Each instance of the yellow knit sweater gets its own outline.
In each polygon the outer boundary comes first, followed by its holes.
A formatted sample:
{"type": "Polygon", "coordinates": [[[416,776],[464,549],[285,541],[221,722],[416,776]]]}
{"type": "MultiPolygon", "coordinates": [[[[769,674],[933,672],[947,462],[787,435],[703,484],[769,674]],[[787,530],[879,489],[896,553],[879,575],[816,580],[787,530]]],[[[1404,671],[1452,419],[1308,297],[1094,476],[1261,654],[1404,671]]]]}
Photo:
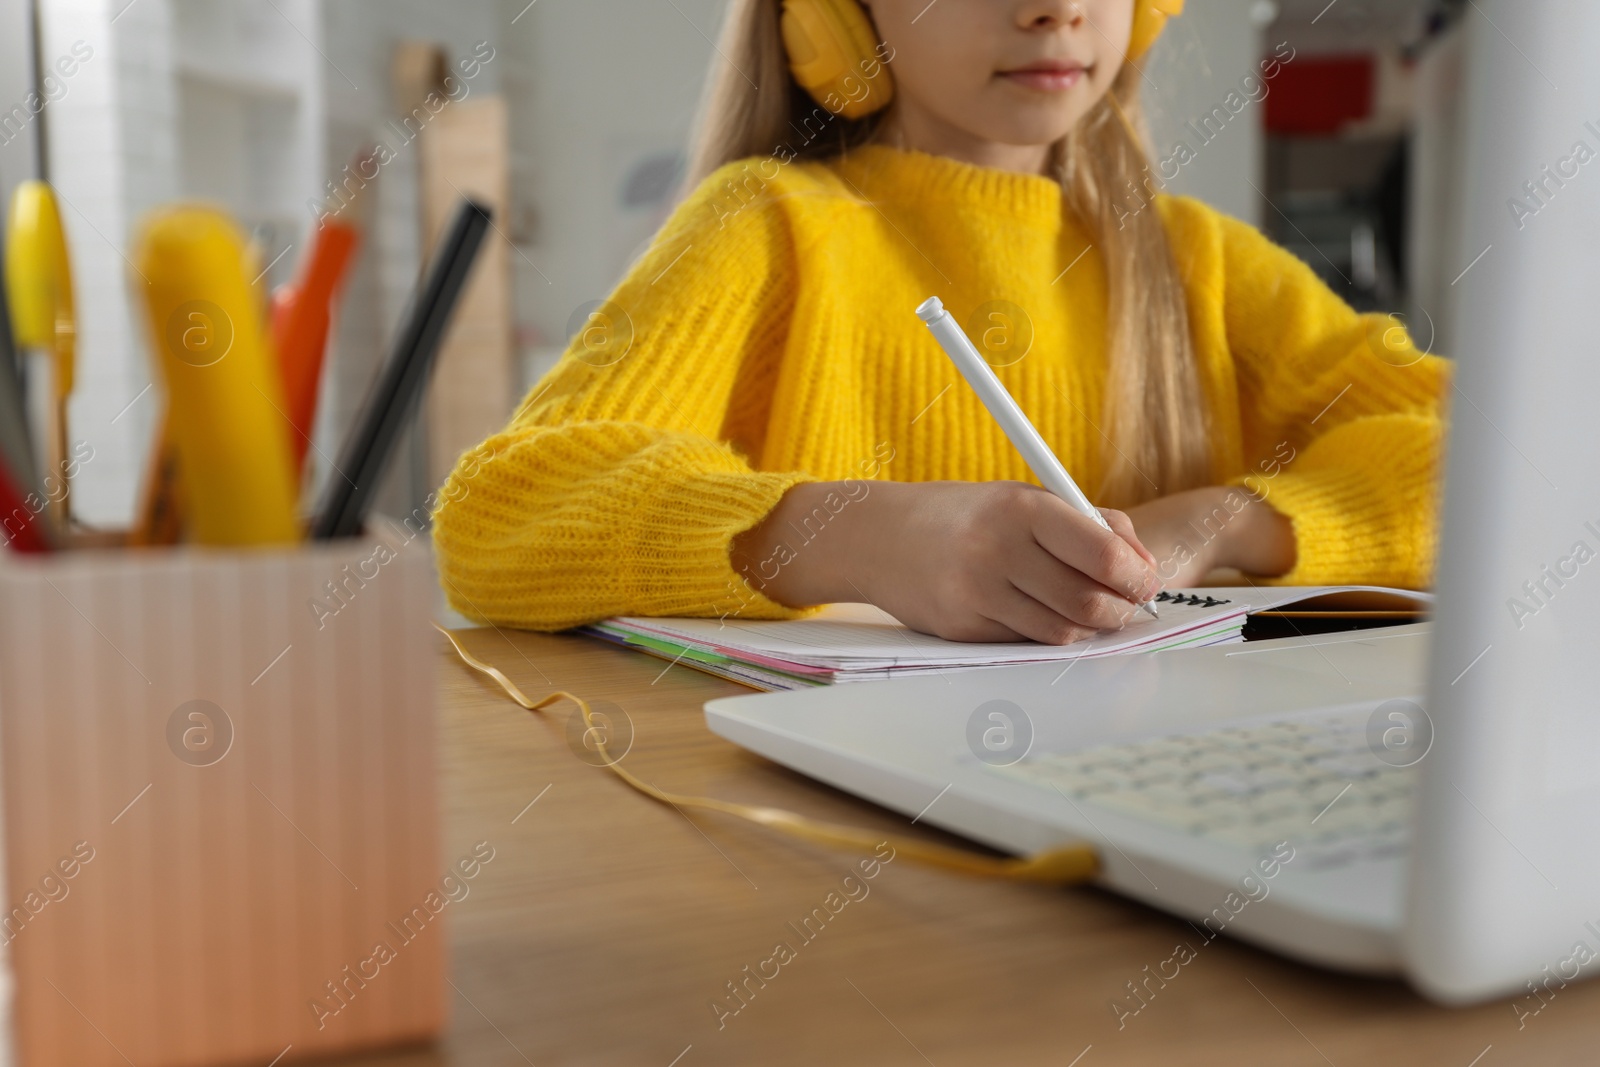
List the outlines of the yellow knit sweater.
{"type": "MultiPolygon", "coordinates": [[[[782,617],[801,615],[755,592],[729,564],[730,539],[754,525],[799,481],[874,477],[899,481],[1034,479],[912,309],[934,294],[968,327],[982,305],[999,300],[1026,310],[1034,336],[1026,355],[996,372],[1073,474],[1092,493],[1105,469],[1099,422],[1106,374],[1106,282],[1101,258],[1063,206],[1055,181],[874,145],[825,164],[754,159],[722,168],[694,191],[502,432],[465,457],[442,491],[434,535],[442,581],[453,607],[475,619],[531,629],[560,629],[617,614],[782,617]]],[[[1249,227],[1190,199],[1158,201],[1185,282],[1194,344],[1212,416],[1218,483],[1245,480],[1295,524],[1300,561],[1283,582],[1426,585],[1432,570],[1445,365],[1391,330],[1392,320],[1357,316],[1300,262],[1249,227]]]]}

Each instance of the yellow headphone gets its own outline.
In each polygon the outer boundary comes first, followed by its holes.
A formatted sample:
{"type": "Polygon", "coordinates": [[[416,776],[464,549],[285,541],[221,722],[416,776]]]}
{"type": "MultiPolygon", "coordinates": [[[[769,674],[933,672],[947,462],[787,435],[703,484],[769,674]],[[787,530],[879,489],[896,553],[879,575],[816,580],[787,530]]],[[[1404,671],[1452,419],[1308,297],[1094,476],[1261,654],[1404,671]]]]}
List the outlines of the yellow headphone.
{"type": "MultiPolygon", "coordinates": [[[[893,82],[887,70],[880,70],[875,78],[865,72],[879,65],[875,30],[859,0],[782,0],[781,30],[791,70],[797,82],[819,103],[848,119],[857,119],[887,106],[893,97],[893,82]],[[867,85],[869,91],[858,99],[852,93],[867,85]]],[[[1169,19],[1182,14],[1185,0],[1135,0],[1135,14],[1126,58],[1131,61],[1140,59],[1153,45],[1169,19]]]]}

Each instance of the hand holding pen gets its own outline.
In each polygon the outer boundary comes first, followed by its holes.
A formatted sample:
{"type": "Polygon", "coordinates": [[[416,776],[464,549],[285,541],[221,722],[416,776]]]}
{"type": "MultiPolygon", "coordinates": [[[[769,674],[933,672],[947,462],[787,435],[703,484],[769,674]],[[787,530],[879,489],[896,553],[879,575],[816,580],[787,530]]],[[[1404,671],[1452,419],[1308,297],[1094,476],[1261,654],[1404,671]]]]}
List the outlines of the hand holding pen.
{"type": "MultiPolygon", "coordinates": [[[[931,297],[917,308],[917,314],[928,327],[957,368],[982,401],[1043,486],[1079,513],[1095,522],[1108,533],[1115,533],[1107,518],[1091,503],[950,314],[945,310],[937,297],[931,297]]],[[[1137,604],[1152,618],[1159,617],[1151,599],[1155,594],[1153,589],[1137,604]]]]}

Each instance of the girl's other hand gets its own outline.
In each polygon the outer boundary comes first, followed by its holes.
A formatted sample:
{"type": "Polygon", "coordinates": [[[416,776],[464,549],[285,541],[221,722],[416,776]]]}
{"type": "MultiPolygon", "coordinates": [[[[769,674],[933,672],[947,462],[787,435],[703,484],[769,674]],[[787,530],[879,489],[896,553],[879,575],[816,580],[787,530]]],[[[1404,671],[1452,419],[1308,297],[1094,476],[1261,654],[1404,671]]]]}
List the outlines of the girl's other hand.
{"type": "Polygon", "coordinates": [[[1114,532],[1109,532],[1045,490],[1021,482],[805,483],[791,489],[763,522],[736,538],[731,558],[752,584],[776,601],[793,606],[852,601],[876,604],[914,629],[952,640],[979,642],[1029,640],[1063,645],[1125,624],[1160,590],[1155,557],[1145,549],[1126,514],[1103,511],[1114,532]],[[836,511],[823,506],[832,493],[836,511]]]}
{"type": "Polygon", "coordinates": [[[1216,568],[1232,568],[1255,575],[1278,576],[1292,570],[1298,553],[1292,523],[1263,500],[1239,486],[1203,488],[1164,497],[1130,509],[1129,516],[1139,536],[1155,556],[1157,573],[1166,587],[1195,586],[1216,568]]]}

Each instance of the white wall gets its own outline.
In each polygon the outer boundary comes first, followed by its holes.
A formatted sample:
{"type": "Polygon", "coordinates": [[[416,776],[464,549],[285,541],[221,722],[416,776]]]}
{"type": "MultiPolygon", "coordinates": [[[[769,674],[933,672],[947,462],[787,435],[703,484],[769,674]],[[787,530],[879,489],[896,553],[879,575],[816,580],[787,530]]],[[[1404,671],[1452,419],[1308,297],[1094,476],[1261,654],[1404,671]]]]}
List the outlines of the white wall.
{"type": "MultiPolygon", "coordinates": [[[[0,0],[0,118],[11,115],[14,108],[25,107],[28,95],[33,89],[31,77],[31,21],[28,0],[0,0]]],[[[33,131],[24,127],[14,126],[0,133],[0,198],[0,203],[9,204],[12,190],[17,182],[36,176],[36,138],[33,131]]]]}
{"type": "Polygon", "coordinates": [[[1264,102],[1252,102],[1240,84],[1248,75],[1259,75],[1263,51],[1268,51],[1258,20],[1264,10],[1258,0],[1203,0],[1188,5],[1185,14],[1168,25],[1145,67],[1144,98],[1156,154],[1157,172],[1163,159],[1173,159],[1178,177],[1168,183],[1167,192],[1196,197],[1229,214],[1260,226],[1266,207],[1250,183],[1263,186],[1264,150],[1264,102]],[[1229,93],[1237,93],[1245,106],[1229,119],[1218,135],[1188,126],[1219,107],[1228,112],[1229,93]],[[1176,161],[1186,157],[1174,151],[1180,141],[1195,153],[1192,161],[1177,167],[1176,161]]]}
{"type": "Polygon", "coordinates": [[[48,107],[50,177],[58,193],[73,268],[78,326],[76,388],[69,407],[72,441],[85,441],[95,450],[74,484],[75,514],[94,525],[125,524],[132,512],[146,451],[158,415],[144,343],[145,327],[129,294],[134,227],[143,212],[176,196],[175,100],[171,72],[169,4],[164,0],[148,0],[124,11],[110,0],[57,0],[44,6],[43,52],[48,64],[81,40],[94,52],[66,82],[67,93],[48,107]]]}
{"type": "Polygon", "coordinates": [[[1327,0],[1277,0],[1283,15],[1275,32],[1290,37],[1298,49],[1309,55],[1345,55],[1363,53],[1404,40],[1416,31],[1429,9],[1438,6],[1438,0],[1342,0],[1332,3],[1327,0]]]}
{"type": "MultiPolygon", "coordinates": [[[[488,41],[497,51],[470,83],[471,96],[502,91],[507,61],[500,43],[496,0],[454,0],[447,5],[430,0],[321,0],[322,48],[327,54],[322,81],[327,117],[323,132],[322,173],[312,185],[336,178],[360,146],[383,142],[396,156],[378,172],[366,210],[369,224],[364,247],[346,287],[335,335],[331,339],[315,438],[322,454],[308,457],[316,466],[315,488],[326,482],[341,445],[413,294],[422,264],[417,142],[407,144],[386,120],[397,111],[391,86],[390,65],[395,46],[406,39],[437,42],[452,66],[479,42],[488,41]]],[[[403,516],[422,504],[429,492],[424,429],[407,432],[373,506],[383,514],[403,516]]]]}
{"type": "Polygon", "coordinates": [[[707,69],[716,57],[710,42],[716,39],[725,5],[723,0],[681,0],[634,4],[502,0],[502,41],[508,57],[506,91],[511,103],[514,197],[521,205],[512,229],[523,254],[514,256],[519,346],[535,377],[568,338],[568,321],[581,304],[605,298],[665,216],[666,202],[625,206],[622,199],[628,174],[641,163],[674,155],[684,150],[707,69]]]}
{"type": "Polygon", "coordinates": [[[1412,206],[1408,240],[1412,329],[1420,344],[1430,344],[1435,351],[1449,354],[1458,350],[1453,328],[1458,290],[1453,283],[1472,257],[1462,249],[1462,221],[1465,76],[1464,34],[1458,26],[1451,34],[1430,46],[1418,62],[1415,79],[1416,106],[1409,199],[1412,206]]]}

